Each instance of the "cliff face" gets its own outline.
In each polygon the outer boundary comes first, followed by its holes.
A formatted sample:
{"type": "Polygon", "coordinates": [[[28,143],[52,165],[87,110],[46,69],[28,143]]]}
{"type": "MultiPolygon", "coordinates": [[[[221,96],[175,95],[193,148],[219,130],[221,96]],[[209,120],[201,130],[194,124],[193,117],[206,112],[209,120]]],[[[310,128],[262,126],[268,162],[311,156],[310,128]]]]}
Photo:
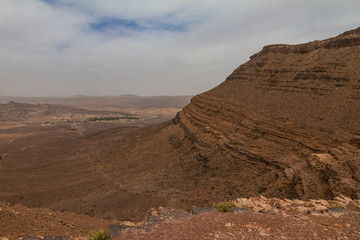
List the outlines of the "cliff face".
{"type": "Polygon", "coordinates": [[[193,98],[191,103],[178,114],[173,123],[180,125],[188,138],[195,143],[195,151],[199,152],[200,158],[204,163],[204,175],[208,175],[208,185],[214,179],[227,182],[230,187],[225,194],[248,195],[262,194],[275,197],[318,198],[329,198],[341,194],[356,198],[360,198],[360,27],[331,39],[296,45],[273,45],[264,47],[262,51],[252,56],[248,62],[240,66],[219,86],[193,98]]]}

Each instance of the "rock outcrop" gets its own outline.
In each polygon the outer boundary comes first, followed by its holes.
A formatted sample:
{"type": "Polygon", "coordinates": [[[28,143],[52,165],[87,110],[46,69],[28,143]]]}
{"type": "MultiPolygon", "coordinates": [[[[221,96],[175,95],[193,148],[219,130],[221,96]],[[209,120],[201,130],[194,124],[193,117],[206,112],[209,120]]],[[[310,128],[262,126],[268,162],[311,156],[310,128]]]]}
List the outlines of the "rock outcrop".
{"type": "Polygon", "coordinates": [[[253,196],[259,194],[276,197],[304,198],[331,198],[340,194],[356,198],[360,197],[360,83],[360,27],[331,39],[296,45],[273,45],[264,47],[262,51],[252,56],[251,60],[237,68],[224,82],[214,89],[194,97],[191,103],[180,112],[174,121],[184,132],[184,136],[194,142],[195,149],[199,152],[199,161],[203,161],[203,172],[208,174],[210,186],[212,178],[231,183],[231,193],[238,195],[253,196]]]}

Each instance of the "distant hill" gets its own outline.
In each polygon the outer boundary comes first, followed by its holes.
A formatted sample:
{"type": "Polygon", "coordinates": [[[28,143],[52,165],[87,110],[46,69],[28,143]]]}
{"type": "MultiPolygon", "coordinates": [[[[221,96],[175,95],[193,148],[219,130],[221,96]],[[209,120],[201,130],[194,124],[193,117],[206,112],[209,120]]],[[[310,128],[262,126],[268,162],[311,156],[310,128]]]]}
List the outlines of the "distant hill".
{"type": "Polygon", "coordinates": [[[0,103],[6,103],[12,101],[26,103],[36,104],[40,103],[55,104],[59,104],[73,107],[91,109],[96,109],[109,108],[120,109],[131,108],[135,109],[158,108],[175,108],[180,109],[190,102],[191,96],[158,96],[140,97],[135,95],[127,94],[129,95],[112,96],[98,97],[92,96],[80,95],[69,97],[27,97],[5,96],[0,96],[0,103]]]}
{"type": "Polygon", "coordinates": [[[10,103],[4,104],[0,104],[0,121],[11,121],[22,122],[31,119],[41,119],[51,115],[70,113],[85,113],[90,111],[82,109],[79,109],[61,105],[49,104],[37,104],[37,105],[26,103],[17,103],[13,101],[8,102],[10,103]]]}

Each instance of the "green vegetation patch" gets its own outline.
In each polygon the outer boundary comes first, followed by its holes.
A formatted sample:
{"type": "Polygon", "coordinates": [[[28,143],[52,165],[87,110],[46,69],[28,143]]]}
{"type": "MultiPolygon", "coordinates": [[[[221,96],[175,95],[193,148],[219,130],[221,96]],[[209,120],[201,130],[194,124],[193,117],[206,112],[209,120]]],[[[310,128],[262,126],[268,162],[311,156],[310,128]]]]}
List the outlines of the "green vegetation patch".
{"type": "Polygon", "coordinates": [[[91,231],[89,234],[88,240],[110,240],[110,236],[106,230],[101,230],[97,232],[91,231]]]}
{"type": "Polygon", "coordinates": [[[126,116],[112,117],[97,117],[89,118],[88,121],[113,121],[123,119],[139,119],[139,117],[134,115],[124,115],[126,116]]]}
{"type": "Polygon", "coordinates": [[[222,212],[230,212],[231,208],[236,206],[235,205],[233,202],[231,202],[224,201],[219,203],[213,204],[213,208],[215,208],[222,212]]]}

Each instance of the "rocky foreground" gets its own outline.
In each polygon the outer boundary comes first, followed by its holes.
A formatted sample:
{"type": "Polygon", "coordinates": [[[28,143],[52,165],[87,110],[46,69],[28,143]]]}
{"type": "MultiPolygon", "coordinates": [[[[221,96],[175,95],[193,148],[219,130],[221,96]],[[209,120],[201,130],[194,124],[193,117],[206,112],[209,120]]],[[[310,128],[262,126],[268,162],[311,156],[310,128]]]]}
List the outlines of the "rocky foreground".
{"type": "Polygon", "coordinates": [[[193,207],[192,214],[187,214],[180,211],[163,208],[151,211],[144,222],[137,226],[125,226],[111,225],[109,229],[111,234],[117,239],[360,239],[360,203],[358,200],[354,201],[346,197],[337,197],[334,201],[318,200],[312,200],[306,201],[286,199],[282,200],[274,198],[268,199],[262,196],[258,198],[252,198],[248,199],[242,198],[235,201],[235,207],[231,208],[231,213],[226,213],[220,212],[212,208],[193,207]]]}
{"type": "Polygon", "coordinates": [[[86,239],[89,232],[93,230],[105,229],[113,239],[251,239],[360,239],[360,201],[341,196],[330,201],[324,200],[311,200],[307,201],[286,199],[266,198],[261,196],[253,198],[241,198],[233,201],[234,205],[229,212],[223,213],[214,208],[206,207],[193,207],[191,212],[182,211],[175,209],[161,207],[157,209],[151,209],[145,220],[137,223],[129,222],[112,222],[93,218],[86,216],[63,212],[54,212],[47,209],[31,209],[18,205],[12,206],[1,202],[0,211],[0,239],[48,240],[86,239]]]}

